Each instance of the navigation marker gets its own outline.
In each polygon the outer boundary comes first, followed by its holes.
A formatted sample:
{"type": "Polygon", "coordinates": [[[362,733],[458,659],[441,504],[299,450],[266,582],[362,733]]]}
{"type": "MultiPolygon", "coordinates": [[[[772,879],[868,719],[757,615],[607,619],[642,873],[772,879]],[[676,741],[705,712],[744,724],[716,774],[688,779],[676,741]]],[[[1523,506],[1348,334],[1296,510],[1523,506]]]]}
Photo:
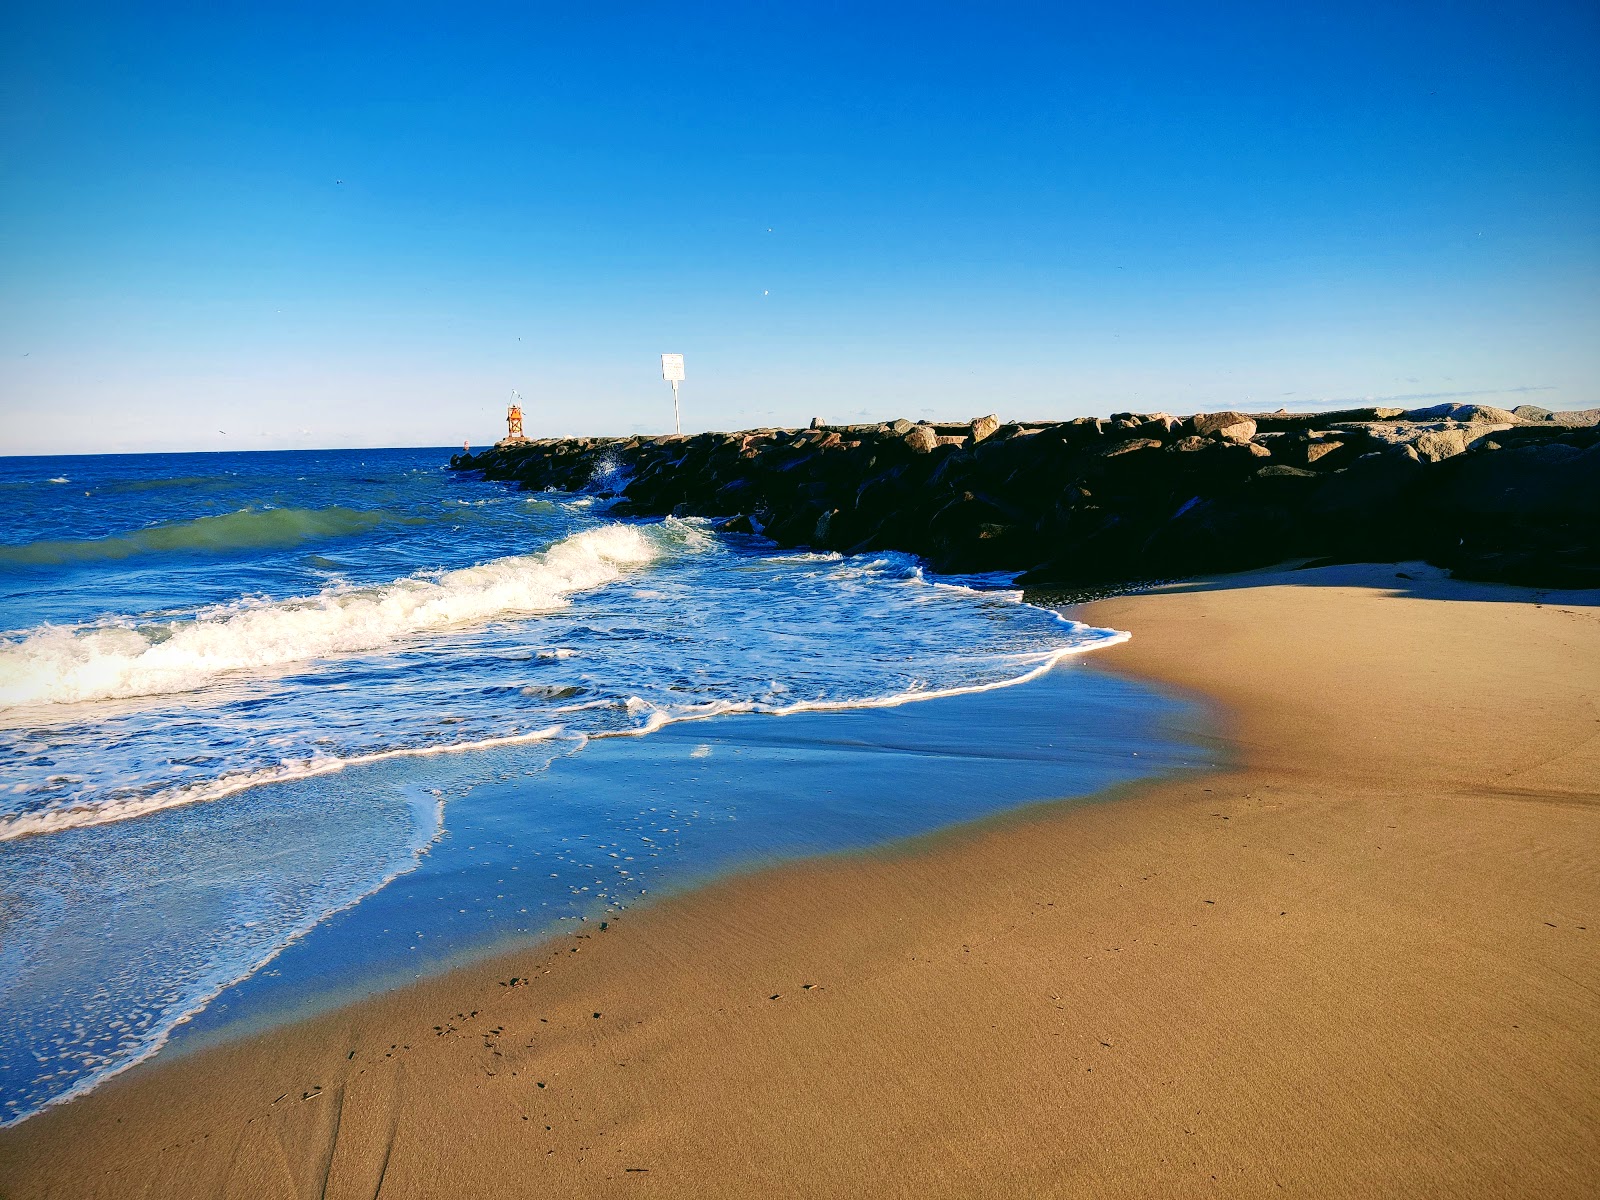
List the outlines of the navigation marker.
{"type": "Polygon", "coordinates": [[[661,357],[662,377],[671,384],[674,400],[675,432],[681,434],[681,417],[679,405],[679,383],[685,379],[683,354],[679,353],[663,353],[661,357]]]}

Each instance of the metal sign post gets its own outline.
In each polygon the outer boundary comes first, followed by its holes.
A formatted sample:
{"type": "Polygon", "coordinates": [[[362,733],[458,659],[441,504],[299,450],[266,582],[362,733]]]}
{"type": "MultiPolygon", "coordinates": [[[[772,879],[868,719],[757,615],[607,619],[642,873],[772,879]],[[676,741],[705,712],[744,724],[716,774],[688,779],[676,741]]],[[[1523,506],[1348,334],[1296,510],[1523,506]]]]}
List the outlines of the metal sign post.
{"type": "Polygon", "coordinates": [[[674,398],[675,432],[681,434],[681,418],[679,406],[679,383],[685,379],[683,354],[679,353],[662,353],[661,358],[663,379],[671,384],[674,398]]]}

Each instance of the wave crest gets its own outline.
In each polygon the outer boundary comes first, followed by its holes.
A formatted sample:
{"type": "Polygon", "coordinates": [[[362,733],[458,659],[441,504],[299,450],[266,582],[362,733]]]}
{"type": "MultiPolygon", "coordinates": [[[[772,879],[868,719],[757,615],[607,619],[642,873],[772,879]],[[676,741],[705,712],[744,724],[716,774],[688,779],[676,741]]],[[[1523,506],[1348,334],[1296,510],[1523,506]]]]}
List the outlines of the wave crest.
{"type": "Polygon", "coordinates": [[[570,595],[612,583],[629,568],[650,563],[660,551],[638,528],[610,525],[569,536],[540,554],[508,557],[431,576],[410,576],[378,588],[330,588],[315,596],[276,601],[242,601],[205,611],[194,618],[143,625],[41,627],[0,648],[0,707],[69,703],[191,691],[226,673],[265,670],[326,657],[377,650],[414,635],[479,624],[498,617],[550,611],[565,606],[570,595]]]}

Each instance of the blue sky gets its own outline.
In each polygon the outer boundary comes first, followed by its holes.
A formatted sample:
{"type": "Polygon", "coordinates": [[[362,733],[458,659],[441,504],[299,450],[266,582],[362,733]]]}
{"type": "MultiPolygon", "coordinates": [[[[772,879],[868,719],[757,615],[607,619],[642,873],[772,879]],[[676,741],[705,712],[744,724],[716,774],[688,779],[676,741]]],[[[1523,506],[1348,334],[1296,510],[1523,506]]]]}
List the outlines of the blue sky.
{"type": "Polygon", "coordinates": [[[1591,4],[1459,5],[852,5],[450,6],[9,6],[0,38],[0,452],[482,443],[497,437],[512,388],[526,396],[530,433],[623,433],[671,428],[670,392],[658,375],[661,350],[686,354],[685,428],[988,413],[1034,419],[1128,410],[1259,408],[1448,394],[1561,408],[1600,405],[1600,12],[1591,4]]]}

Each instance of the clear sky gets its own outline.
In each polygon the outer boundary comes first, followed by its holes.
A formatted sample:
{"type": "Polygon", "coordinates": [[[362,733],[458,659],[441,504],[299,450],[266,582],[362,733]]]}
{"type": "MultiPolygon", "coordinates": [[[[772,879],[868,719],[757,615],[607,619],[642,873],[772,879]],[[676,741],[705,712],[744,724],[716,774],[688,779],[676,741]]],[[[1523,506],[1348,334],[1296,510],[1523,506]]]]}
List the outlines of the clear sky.
{"type": "Polygon", "coordinates": [[[659,352],[685,353],[685,429],[985,413],[1024,418],[1381,400],[1411,406],[1440,394],[1563,408],[1600,403],[1600,6],[1534,3],[773,5],[7,5],[0,27],[0,453],[483,443],[500,435],[511,389],[524,393],[530,434],[670,430],[670,392],[659,376],[659,352]]]}

